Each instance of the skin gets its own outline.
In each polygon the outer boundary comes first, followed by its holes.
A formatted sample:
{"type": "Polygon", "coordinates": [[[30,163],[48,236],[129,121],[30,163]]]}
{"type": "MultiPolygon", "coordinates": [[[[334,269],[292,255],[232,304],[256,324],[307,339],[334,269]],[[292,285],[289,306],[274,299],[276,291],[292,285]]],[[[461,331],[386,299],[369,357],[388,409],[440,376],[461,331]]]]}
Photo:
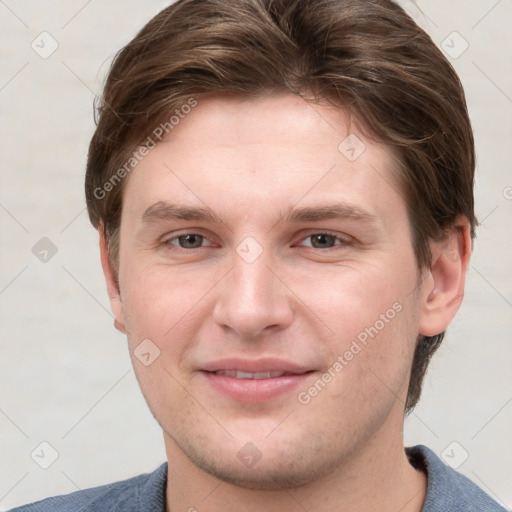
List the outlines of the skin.
{"type": "MultiPolygon", "coordinates": [[[[251,511],[298,510],[343,511],[420,511],[426,494],[426,476],[409,465],[403,449],[403,418],[412,357],[418,334],[433,335],[445,330],[460,305],[471,244],[467,220],[461,217],[444,241],[432,243],[432,268],[419,271],[413,250],[407,208],[393,173],[394,156],[388,148],[367,138],[343,111],[307,102],[293,95],[278,94],[255,100],[205,98],[132,172],[124,190],[121,226],[118,290],[108,257],[106,241],[99,235],[103,266],[117,328],[126,333],[136,375],[152,413],[162,427],[169,466],[166,509],[212,511],[243,509],[251,511]],[[242,402],[217,392],[199,370],[207,363],[226,357],[252,359],[276,357],[314,370],[298,388],[258,403],[242,402]],[[306,405],[298,401],[298,393],[309,390],[362,333],[396,304],[402,308],[306,405]],[[209,209],[216,218],[189,220],[160,215],[142,219],[150,206],[163,202],[182,207],[209,209]],[[289,212],[303,207],[316,210],[342,203],[350,206],[350,217],[290,219],[289,212]],[[367,148],[354,162],[349,161],[337,147],[350,134],[356,134],[367,148]],[[145,338],[159,347],[160,356],[146,367],[133,353],[145,338]],[[248,236],[256,241],[262,252],[253,262],[246,262],[236,250],[248,236]],[[255,446],[262,459],[249,468],[237,456],[247,442],[255,446]],[[201,237],[178,238],[190,233],[201,237]]],[[[258,245],[244,246],[253,256],[258,245]]]]}

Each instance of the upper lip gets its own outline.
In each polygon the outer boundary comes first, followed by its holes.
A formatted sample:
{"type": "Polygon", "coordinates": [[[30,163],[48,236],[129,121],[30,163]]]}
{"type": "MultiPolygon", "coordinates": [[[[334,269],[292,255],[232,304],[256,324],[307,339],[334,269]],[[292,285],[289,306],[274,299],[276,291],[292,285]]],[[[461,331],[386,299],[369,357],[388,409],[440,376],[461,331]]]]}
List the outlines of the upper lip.
{"type": "Polygon", "coordinates": [[[227,358],[214,361],[202,365],[201,370],[209,372],[215,372],[221,370],[236,370],[253,373],[266,372],[274,372],[279,371],[294,374],[302,374],[312,370],[307,367],[292,362],[280,359],[274,358],[246,359],[240,358],[227,358]]]}

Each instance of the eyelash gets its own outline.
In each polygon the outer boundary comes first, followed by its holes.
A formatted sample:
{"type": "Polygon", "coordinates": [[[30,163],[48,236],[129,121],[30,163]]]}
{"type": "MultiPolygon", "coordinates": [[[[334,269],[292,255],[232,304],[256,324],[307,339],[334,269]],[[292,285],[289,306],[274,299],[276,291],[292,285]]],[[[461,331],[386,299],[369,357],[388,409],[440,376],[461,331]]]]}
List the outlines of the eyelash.
{"type": "MultiPolygon", "coordinates": [[[[174,246],[175,248],[187,251],[193,250],[189,248],[184,248],[178,245],[173,243],[173,241],[177,241],[180,237],[193,236],[200,237],[204,240],[208,241],[212,243],[212,241],[206,236],[200,233],[194,232],[184,232],[174,236],[162,242],[164,246],[174,246]]],[[[198,248],[205,248],[202,245],[198,248]]]]}
{"type": "MultiPolygon", "coordinates": [[[[321,248],[312,247],[312,245],[302,246],[307,248],[324,252],[330,250],[335,250],[336,248],[350,246],[353,241],[348,236],[344,237],[328,231],[319,231],[315,232],[312,232],[306,236],[301,238],[299,242],[303,242],[315,236],[324,236],[333,237],[335,240],[335,244],[333,247],[321,248]]],[[[185,248],[172,242],[178,241],[182,237],[191,236],[202,237],[202,242],[207,241],[213,243],[207,236],[197,232],[185,232],[176,235],[163,241],[162,244],[167,247],[172,246],[178,250],[189,251],[196,249],[202,249],[206,247],[202,245],[196,248],[185,248]]]]}
{"type": "Polygon", "coordinates": [[[323,248],[317,248],[312,246],[305,246],[315,250],[327,251],[328,250],[334,250],[340,247],[345,247],[351,245],[352,240],[346,236],[345,237],[326,231],[319,231],[321,232],[316,232],[308,234],[308,235],[300,240],[303,242],[306,240],[311,239],[316,236],[324,236],[333,237],[335,240],[335,244],[333,247],[323,248]]]}

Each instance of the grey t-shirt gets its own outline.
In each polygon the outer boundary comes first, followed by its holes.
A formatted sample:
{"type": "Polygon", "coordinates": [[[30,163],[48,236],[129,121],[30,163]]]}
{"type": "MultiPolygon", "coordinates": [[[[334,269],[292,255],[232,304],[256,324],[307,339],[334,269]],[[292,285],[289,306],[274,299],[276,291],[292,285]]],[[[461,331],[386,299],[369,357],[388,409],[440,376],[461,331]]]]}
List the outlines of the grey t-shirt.
{"type": "MultiPolygon", "coordinates": [[[[140,475],[130,479],[61,496],[46,499],[35,503],[12,509],[11,512],[165,512],[165,493],[167,477],[167,463],[164,463],[152,473],[140,475]]],[[[428,477],[428,489],[422,512],[508,512],[505,508],[497,503],[467,478],[447,466],[427,447],[421,445],[405,449],[414,466],[423,468],[428,477]]]]}

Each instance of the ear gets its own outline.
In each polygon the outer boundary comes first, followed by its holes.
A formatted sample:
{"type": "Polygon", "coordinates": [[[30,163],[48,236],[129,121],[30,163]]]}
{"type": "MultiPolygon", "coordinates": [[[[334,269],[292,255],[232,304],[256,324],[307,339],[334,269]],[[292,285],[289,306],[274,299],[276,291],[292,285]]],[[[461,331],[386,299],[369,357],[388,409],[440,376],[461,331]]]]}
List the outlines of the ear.
{"type": "Polygon", "coordinates": [[[456,219],[455,225],[441,241],[431,241],[430,246],[432,257],[431,267],[422,284],[422,308],[419,325],[419,335],[434,336],[445,331],[457,312],[463,299],[465,279],[471,251],[471,245],[470,224],[465,217],[461,216],[456,219]]]}
{"type": "Polygon", "coordinates": [[[121,332],[126,334],[126,330],[124,320],[124,314],[120,295],[120,291],[117,279],[111,263],[108,248],[108,242],[104,234],[102,226],[98,227],[101,263],[106,282],[109,297],[112,311],[114,314],[114,327],[121,332]]]}

